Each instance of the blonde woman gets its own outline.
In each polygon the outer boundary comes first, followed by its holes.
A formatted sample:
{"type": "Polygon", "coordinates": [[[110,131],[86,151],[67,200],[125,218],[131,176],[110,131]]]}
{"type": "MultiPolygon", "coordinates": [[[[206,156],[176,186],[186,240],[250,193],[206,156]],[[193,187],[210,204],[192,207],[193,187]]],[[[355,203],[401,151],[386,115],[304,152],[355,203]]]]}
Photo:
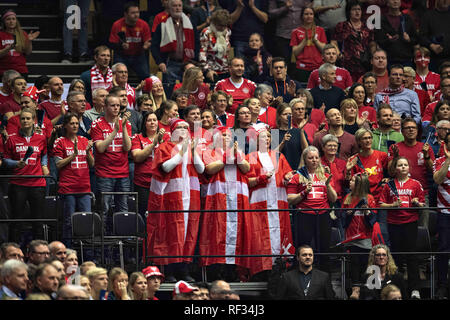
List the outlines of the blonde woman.
{"type": "Polygon", "coordinates": [[[130,276],[128,286],[128,295],[130,298],[130,300],[147,300],[148,298],[147,287],[147,280],[143,273],[141,272],[133,272],[130,276]]]}
{"type": "Polygon", "coordinates": [[[202,109],[207,108],[207,98],[210,92],[209,85],[204,82],[204,77],[201,68],[197,67],[191,67],[193,68],[186,69],[183,75],[183,79],[181,84],[176,84],[173,89],[173,91],[180,89],[189,94],[188,105],[194,104],[198,106],[202,109]]]}
{"type": "MultiPolygon", "coordinates": [[[[340,110],[342,117],[343,129],[349,133],[355,136],[356,131],[366,123],[366,119],[359,117],[359,113],[358,106],[355,100],[351,98],[347,98],[342,101],[340,105],[340,110]]],[[[366,129],[368,129],[371,127],[367,124],[366,129]]]]}
{"type": "Polygon", "coordinates": [[[122,269],[118,267],[114,267],[109,273],[109,282],[107,300],[130,300],[127,289],[128,289],[128,274],[122,269]]]}
{"type": "Polygon", "coordinates": [[[400,288],[403,297],[405,294],[405,283],[403,279],[404,278],[403,274],[399,273],[398,269],[392,256],[389,247],[383,244],[380,244],[373,246],[369,254],[368,264],[366,272],[363,277],[363,286],[361,287],[360,300],[380,300],[381,290],[388,284],[393,284],[400,288]]]}
{"type": "Polygon", "coordinates": [[[32,41],[38,37],[40,33],[39,31],[34,32],[32,31],[28,34],[22,29],[15,12],[12,10],[8,10],[2,15],[1,20],[0,43],[0,75],[2,75],[6,70],[11,69],[15,70],[27,79],[28,69],[26,65],[26,60],[25,56],[31,54],[32,50],[32,41]]]}
{"type": "MultiPolygon", "coordinates": [[[[332,174],[326,174],[320,159],[319,150],[313,146],[308,146],[302,153],[300,167],[298,171],[289,182],[287,187],[288,203],[296,209],[303,209],[312,208],[321,210],[297,212],[294,216],[294,239],[296,247],[306,244],[311,245],[313,238],[320,252],[327,252],[330,246],[331,224],[331,218],[326,209],[330,207],[330,203],[334,203],[337,199],[337,194],[333,186],[332,174]]],[[[320,257],[321,263],[321,270],[329,271],[329,258],[325,257],[320,257]]]]}

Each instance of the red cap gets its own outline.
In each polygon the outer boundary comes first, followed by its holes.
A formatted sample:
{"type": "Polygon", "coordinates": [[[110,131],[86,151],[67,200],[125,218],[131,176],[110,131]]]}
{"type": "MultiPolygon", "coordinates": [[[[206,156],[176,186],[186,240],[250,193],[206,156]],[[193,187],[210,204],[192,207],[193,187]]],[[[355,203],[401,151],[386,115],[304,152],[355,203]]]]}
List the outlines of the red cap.
{"type": "Polygon", "coordinates": [[[30,86],[22,95],[23,96],[27,96],[34,100],[34,101],[38,101],[39,95],[41,93],[45,91],[46,90],[36,90],[38,89],[34,86],[30,86]]]}
{"type": "Polygon", "coordinates": [[[164,280],[164,276],[160,271],[158,267],[154,266],[148,266],[148,267],[142,270],[142,272],[146,278],[148,278],[154,276],[161,277],[163,281],[164,280]]]}
{"type": "Polygon", "coordinates": [[[161,81],[158,77],[154,76],[152,76],[150,77],[145,79],[145,83],[142,89],[142,91],[147,93],[151,92],[152,88],[155,83],[161,82],[161,81]]]}
{"type": "Polygon", "coordinates": [[[175,130],[179,123],[183,122],[188,123],[184,120],[179,118],[172,118],[169,123],[170,125],[170,129],[171,133],[175,130]]]}
{"type": "Polygon", "coordinates": [[[194,291],[199,289],[190,285],[186,282],[181,280],[182,281],[178,281],[174,286],[173,295],[174,296],[178,294],[188,293],[192,293],[194,291]]]}

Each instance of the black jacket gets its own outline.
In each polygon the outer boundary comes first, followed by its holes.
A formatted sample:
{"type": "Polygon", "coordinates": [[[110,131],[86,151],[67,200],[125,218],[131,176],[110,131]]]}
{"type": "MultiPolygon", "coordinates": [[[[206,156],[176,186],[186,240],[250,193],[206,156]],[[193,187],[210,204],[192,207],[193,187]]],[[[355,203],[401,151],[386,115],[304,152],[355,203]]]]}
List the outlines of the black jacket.
{"type": "Polygon", "coordinates": [[[337,299],[332,287],[331,279],[329,274],[320,270],[313,268],[311,281],[307,297],[304,293],[304,288],[301,287],[300,280],[300,269],[295,269],[287,272],[282,275],[277,290],[277,300],[332,300],[337,299]]]}

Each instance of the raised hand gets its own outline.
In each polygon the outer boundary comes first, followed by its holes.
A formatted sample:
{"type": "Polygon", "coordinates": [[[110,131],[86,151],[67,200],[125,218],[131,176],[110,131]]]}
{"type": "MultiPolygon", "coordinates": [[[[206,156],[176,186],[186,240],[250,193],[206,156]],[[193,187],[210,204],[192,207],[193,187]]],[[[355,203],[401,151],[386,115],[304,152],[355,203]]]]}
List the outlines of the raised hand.
{"type": "Polygon", "coordinates": [[[30,33],[28,35],[28,40],[31,41],[35,40],[40,34],[40,31],[30,31],[30,33]]]}

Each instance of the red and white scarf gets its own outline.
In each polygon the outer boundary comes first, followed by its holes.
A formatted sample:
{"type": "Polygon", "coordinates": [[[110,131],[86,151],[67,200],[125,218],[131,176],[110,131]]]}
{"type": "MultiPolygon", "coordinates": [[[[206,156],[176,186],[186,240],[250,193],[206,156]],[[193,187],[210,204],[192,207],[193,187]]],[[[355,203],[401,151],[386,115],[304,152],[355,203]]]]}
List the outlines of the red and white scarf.
{"type": "MultiPolygon", "coordinates": [[[[169,53],[170,52],[175,52],[177,48],[177,41],[175,29],[174,24],[172,17],[169,17],[166,21],[161,23],[161,39],[160,48],[161,52],[169,53]]],[[[182,18],[183,34],[183,60],[185,61],[194,58],[194,32],[193,27],[188,17],[182,12],[181,20],[182,18]]]]}
{"type": "Polygon", "coordinates": [[[126,92],[127,90],[128,108],[131,109],[136,109],[136,96],[135,89],[132,87],[127,83],[125,86],[126,92]]]}
{"type": "Polygon", "coordinates": [[[396,89],[393,89],[389,87],[386,88],[380,92],[383,96],[383,102],[389,104],[389,96],[394,95],[400,93],[404,90],[405,87],[403,85],[396,89]]]}
{"type": "Polygon", "coordinates": [[[90,72],[91,82],[91,89],[92,93],[95,89],[99,88],[103,88],[107,90],[108,90],[112,87],[113,83],[113,74],[111,68],[108,67],[106,75],[106,80],[100,71],[97,65],[95,65],[91,68],[90,72]]]}

